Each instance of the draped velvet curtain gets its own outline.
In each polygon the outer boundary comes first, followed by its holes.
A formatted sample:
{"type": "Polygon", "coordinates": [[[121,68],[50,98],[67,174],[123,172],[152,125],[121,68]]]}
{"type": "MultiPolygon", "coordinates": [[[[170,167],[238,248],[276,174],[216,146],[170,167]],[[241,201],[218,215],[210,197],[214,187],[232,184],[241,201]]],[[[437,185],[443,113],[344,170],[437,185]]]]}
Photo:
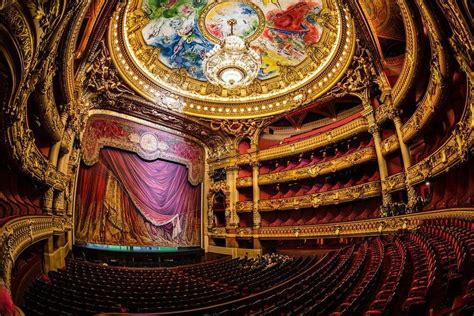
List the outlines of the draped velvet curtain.
{"type": "Polygon", "coordinates": [[[200,188],[192,186],[188,181],[186,166],[159,160],[149,162],[139,158],[136,154],[112,149],[102,149],[98,163],[91,167],[80,166],[77,200],[77,205],[79,216],[77,222],[77,237],[85,241],[114,243],[180,245],[184,246],[199,245],[199,230],[200,188]]]}

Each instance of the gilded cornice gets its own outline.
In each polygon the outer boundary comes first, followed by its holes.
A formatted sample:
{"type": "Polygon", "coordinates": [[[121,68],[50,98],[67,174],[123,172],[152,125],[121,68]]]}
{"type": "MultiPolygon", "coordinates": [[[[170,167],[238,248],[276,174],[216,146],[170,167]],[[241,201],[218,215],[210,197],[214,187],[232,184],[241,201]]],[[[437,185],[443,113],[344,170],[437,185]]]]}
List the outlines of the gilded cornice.
{"type": "MultiPolygon", "coordinates": [[[[164,126],[165,128],[172,129],[180,133],[184,133],[199,140],[202,144],[207,146],[211,150],[216,150],[222,146],[225,142],[224,138],[218,133],[213,133],[210,127],[196,121],[192,118],[180,115],[158,108],[151,102],[146,100],[141,97],[127,94],[118,96],[107,96],[107,102],[98,103],[97,108],[90,110],[88,116],[101,111],[112,112],[118,112],[164,126]]],[[[210,151],[209,155],[213,155],[210,151]]]]}
{"type": "MultiPolygon", "coordinates": [[[[259,151],[257,157],[259,161],[274,159],[296,154],[312,150],[329,145],[329,144],[340,141],[353,136],[356,134],[367,131],[367,121],[363,118],[358,118],[340,127],[335,128],[332,130],[301,141],[286,145],[259,151]]],[[[243,163],[247,160],[244,155],[239,162],[239,164],[243,163]]]]}
{"type": "MultiPolygon", "coordinates": [[[[326,117],[328,118],[323,118],[316,121],[309,122],[302,125],[299,130],[301,132],[306,132],[322,127],[329,125],[334,123],[334,119],[330,117],[326,117]]],[[[274,132],[273,136],[278,135],[290,136],[294,135],[295,131],[294,126],[282,126],[284,127],[276,126],[271,126],[274,132]]],[[[361,105],[358,105],[337,114],[337,119],[343,119],[355,114],[359,112],[363,109],[361,105]]],[[[334,101],[334,98],[330,96],[326,96],[324,102],[321,102],[322,98],[318,100],[321,105],[327,104],[330,102],[334,101]]],[[[279,119],[280,118],[272,119],[270,124],[274,122],[279,119]]]]}
{"type": "MultiPolygon", "coordinates": [[[[376,153],[374,147],[368,147],[347,155],[328,161],[305,167],[274,173],[259,175],[258,180],[258,185],[264,185],[274,183],[281,183],[293,181],[315,177],[328,174],[370,161],[375,160],[376,158],[376,153]]],[[[252,186],[252,177],[239,177],[237,180],[237,187],[248,187],[252,186]]]]}
{"type": "Polygon", "coordinates": [[[396,232],[403,229],[414,230],[426,220],[440,218],[458,218],[466,220],[474,220],[474,208],[457,208],[455,209],[449,209],[408,214],[397,216],[356,221],[314,225],[292,226],[264,227],[254,230],[244,227],[239,230],[238,234],[226,232],[225,228],[215,228],[207,234],[211,237],[220,237],[218,238],[231,237],[255,238],[266,239],[295,238],[328,238],[351,237],[358,237],[370,235],[377,235],[396,232]]]}
{"type": "Polygon", "coordinates": [[[53,234],[58,234],[72,230],[72,219],[63,217],[53,216],[25,216],[10,221],[0,228],[0,278],[4,280],[7,287],[10,287],[11,277],[11,272],[14,265],[15,261],[22,251],[32,244],[40,240],[53,236],[53,234]]]}
{"type": "MultiPolygon", "coordinates": [[[[375,181],[346,188],[319,193],[288,198],[268,200],[260,200],[258,204],[258,208],[260,212],[264,211],[285,210],[308,208],[312,207],[315,208],[324,205],[329,205],[352,201],[356,199],[364,199],[381,195],[381,187],[379,181],[375,181]]],[[[251,212],[253,209],[253,202],[248,201],[246,202],[236,202],[236,208],[237,212],[251,212]]]]}

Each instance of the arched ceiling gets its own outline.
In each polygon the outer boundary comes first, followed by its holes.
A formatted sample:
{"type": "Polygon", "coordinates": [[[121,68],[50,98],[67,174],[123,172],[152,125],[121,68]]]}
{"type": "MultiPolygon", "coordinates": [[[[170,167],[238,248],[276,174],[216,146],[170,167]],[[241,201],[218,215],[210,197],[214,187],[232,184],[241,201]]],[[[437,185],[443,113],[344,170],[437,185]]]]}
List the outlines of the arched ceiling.
{"type": "Polygon", "coordinates": [[[114,14],[109,33],[109,44],[112,58],[121,75],[139,94],[158,105],[181,113],[210,118],[250,118],[267,116],[295,109],[317,99],[336,83],[350,64],[356,43],[354,23],[348,9],[340,6],[337,0],[225,0],[219,1],[197,0],[129,0],[126,5],[119,6],[114,14]],[[262,64],[257,79],[245,88],[228,90],[208,82],[202,70],[202,57],[230,31],[226,22],[231,18],[237,19],[236,34],[249,42],[262,56],[262,64]]]}

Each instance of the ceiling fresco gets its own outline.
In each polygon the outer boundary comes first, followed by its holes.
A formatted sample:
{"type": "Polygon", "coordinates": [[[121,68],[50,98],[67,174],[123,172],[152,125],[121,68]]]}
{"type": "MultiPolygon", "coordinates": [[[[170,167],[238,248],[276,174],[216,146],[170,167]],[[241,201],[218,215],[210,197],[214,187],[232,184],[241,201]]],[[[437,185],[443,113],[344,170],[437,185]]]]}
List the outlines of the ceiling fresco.
{"type": "Polygon", "coordinates": [[[280,71],[280,65],[296,66],[307,57],[305,47],[318,43],[324,30],[316,20],[323,7],[321,0],[310,2],[286,1],[271,3],[255,2],[240,2],[234,1],[209,3],[205,0],[198,2],[190,0],[170,1],[143,0],[141,8],[150,21],[142,30],[142,35],[146,44],[160,49],[159,60],[165,65],[174,69],[184,68],[191,77],[205,82],[206,78],[202,70],[202,60],[205,54],[213,48],[214,44],[218,43],[231,33],[227,21],[234,18],[237,23],[234,29],[236,35],[250,42],[251,47],[260,52],[262,59],[262,65],[258,78],[263,80],[277,76],[280,71]]]}
{"type": "Polygon", "coordinates": [[[223,0],[219,1],[201,0],[129,0],[126,6],[118,9],[114,16],[109,38],[113,58],[123,77],[144,96],[174,110],[204,117],[228,117],[241,118],[269,115],[289,110],[313,100],[329,89],[342,74],[350,62],[355,44],[355,32],[351,16],[346,9],[340,8],[336,0],[223,0]],[[262,62],[257,78],[247,87],[236,89],[226,89],[208,82],[203,71],[203,58],[215,45],[219,45],[231,32],[228,21],[233,18],[237,23],[232,31],[260,54],[262,62]]]}

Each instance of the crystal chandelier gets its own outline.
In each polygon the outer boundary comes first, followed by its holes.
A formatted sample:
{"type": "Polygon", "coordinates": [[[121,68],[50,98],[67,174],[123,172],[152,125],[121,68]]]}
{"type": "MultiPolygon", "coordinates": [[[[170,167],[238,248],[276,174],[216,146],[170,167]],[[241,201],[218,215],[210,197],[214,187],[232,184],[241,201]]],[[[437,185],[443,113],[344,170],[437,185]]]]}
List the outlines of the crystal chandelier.
{"type": "Polygon", "coordinates": [[[203,61],[204,69],[205,74],[210,83],[222,86],[227,89],[234,89],[247,86],[257,77],[261,64],[261,59],[259,53],[247,46],[243,39],[233,34],[233,27],[238,22],[234,19],[231,19],[227,22],[231,28],[231,32],[229,36],[225,37],[221,45],[216,45],[211,51],[207,53],[203,61]]]}

